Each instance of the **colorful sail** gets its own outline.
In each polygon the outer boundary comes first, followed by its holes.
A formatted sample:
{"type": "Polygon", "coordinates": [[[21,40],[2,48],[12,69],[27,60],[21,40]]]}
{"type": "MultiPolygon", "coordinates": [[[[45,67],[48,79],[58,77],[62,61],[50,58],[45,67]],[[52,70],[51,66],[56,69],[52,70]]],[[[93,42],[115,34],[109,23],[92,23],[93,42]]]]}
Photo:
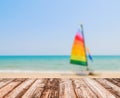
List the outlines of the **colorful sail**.
{"type": "Polygon", "coordinates": [[[85,46],[83,34],[83,31],[81,34],[80,30],[79,30],[76,35],[74,41],[71,54],[70,63],[75,64],[86,66],[87,66],[87,59],[86,55],[85,46]]]}

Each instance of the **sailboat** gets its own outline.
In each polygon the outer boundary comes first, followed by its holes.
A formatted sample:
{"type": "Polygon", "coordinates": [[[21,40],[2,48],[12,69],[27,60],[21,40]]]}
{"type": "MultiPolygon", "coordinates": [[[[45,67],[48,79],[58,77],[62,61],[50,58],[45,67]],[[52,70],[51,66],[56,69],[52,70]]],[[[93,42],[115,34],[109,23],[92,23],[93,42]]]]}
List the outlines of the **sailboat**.
{"type": "MultiPolygon", "coordinates": [[[[75,64],[86,67],[85,69],[87,70],[82,70],[84,71],[80,70],[79,73],[79,74],[86,75],[88,75],[92,73],[89,69],[88,65],[87,52],[86,51],[88,50],[85,45],[85,40],[83,28],[83,26],[81,23],[80,28],[81,26],[81,31],[79,30],[75,36],[73,44],[71,53],[70,62],[71,64],[75,64]]],[[[93,61],[92,56],[91,57],[89,50],[88,52],[88,57],[91,58],[89,59],[93,61]]]]}

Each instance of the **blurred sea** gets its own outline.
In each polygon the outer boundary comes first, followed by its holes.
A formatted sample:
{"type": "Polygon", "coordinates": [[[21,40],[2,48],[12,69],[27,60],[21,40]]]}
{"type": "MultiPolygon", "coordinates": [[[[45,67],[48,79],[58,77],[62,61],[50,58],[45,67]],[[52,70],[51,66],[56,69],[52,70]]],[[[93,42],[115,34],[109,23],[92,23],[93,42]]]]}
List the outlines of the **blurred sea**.
{"type": "MultiPolygon", "coordinates": [[[[70,56],[0,56],[0,70],[5,71],[3,70],[10,71],[72,71],[77,69],[77,70],[81,69],[80,70],[85,68],[85,67],[78,65],[74,65],[69,63],[70,61],[70,56]]],[[[93,62],[92,62],[88,60],[89,68],[96,71],[120,71],[120,56],[93,56],[93,62]]]]}

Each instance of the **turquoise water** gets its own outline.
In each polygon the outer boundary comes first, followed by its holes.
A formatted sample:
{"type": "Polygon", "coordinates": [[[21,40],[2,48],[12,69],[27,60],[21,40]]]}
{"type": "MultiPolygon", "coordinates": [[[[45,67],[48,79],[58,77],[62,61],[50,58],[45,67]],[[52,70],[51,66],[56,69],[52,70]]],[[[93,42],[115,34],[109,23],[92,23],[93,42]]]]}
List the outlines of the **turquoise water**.
{"type": "MultiPolygon", "coordinates": [[[[82,67],[78,65],[69,64],[69,58],[71,57],[67,56],[0,56],[0,70],[18,70],[22,71],[25,70],[32,71],[30,70],[35,71],[71,71],[75,69],[83,69],[86,67],[82,67]]],[[[120,71],[120,56],[93,56],[93,60],[95,61],[92,62],[88,60],[89,66],[90,69],[94,70],[115,71],[120,71]]]]}

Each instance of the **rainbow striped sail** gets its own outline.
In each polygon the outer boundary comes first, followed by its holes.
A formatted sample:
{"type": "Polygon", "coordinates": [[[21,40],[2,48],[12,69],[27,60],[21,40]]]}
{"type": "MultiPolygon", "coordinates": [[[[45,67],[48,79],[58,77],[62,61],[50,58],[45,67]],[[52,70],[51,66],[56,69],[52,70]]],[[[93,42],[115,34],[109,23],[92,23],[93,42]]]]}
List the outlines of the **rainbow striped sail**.
{"type": "Polygon", "coordinates": [[[85,43],[84,38],[83,31],[79,32],[81,31],[79,30],[76,35],[74,41],[71,54],[70,63],[75,64],[82,65],[83,66],[87,66],[88,65],[87,62],[87,58],[86,54],[85,43]]]}

